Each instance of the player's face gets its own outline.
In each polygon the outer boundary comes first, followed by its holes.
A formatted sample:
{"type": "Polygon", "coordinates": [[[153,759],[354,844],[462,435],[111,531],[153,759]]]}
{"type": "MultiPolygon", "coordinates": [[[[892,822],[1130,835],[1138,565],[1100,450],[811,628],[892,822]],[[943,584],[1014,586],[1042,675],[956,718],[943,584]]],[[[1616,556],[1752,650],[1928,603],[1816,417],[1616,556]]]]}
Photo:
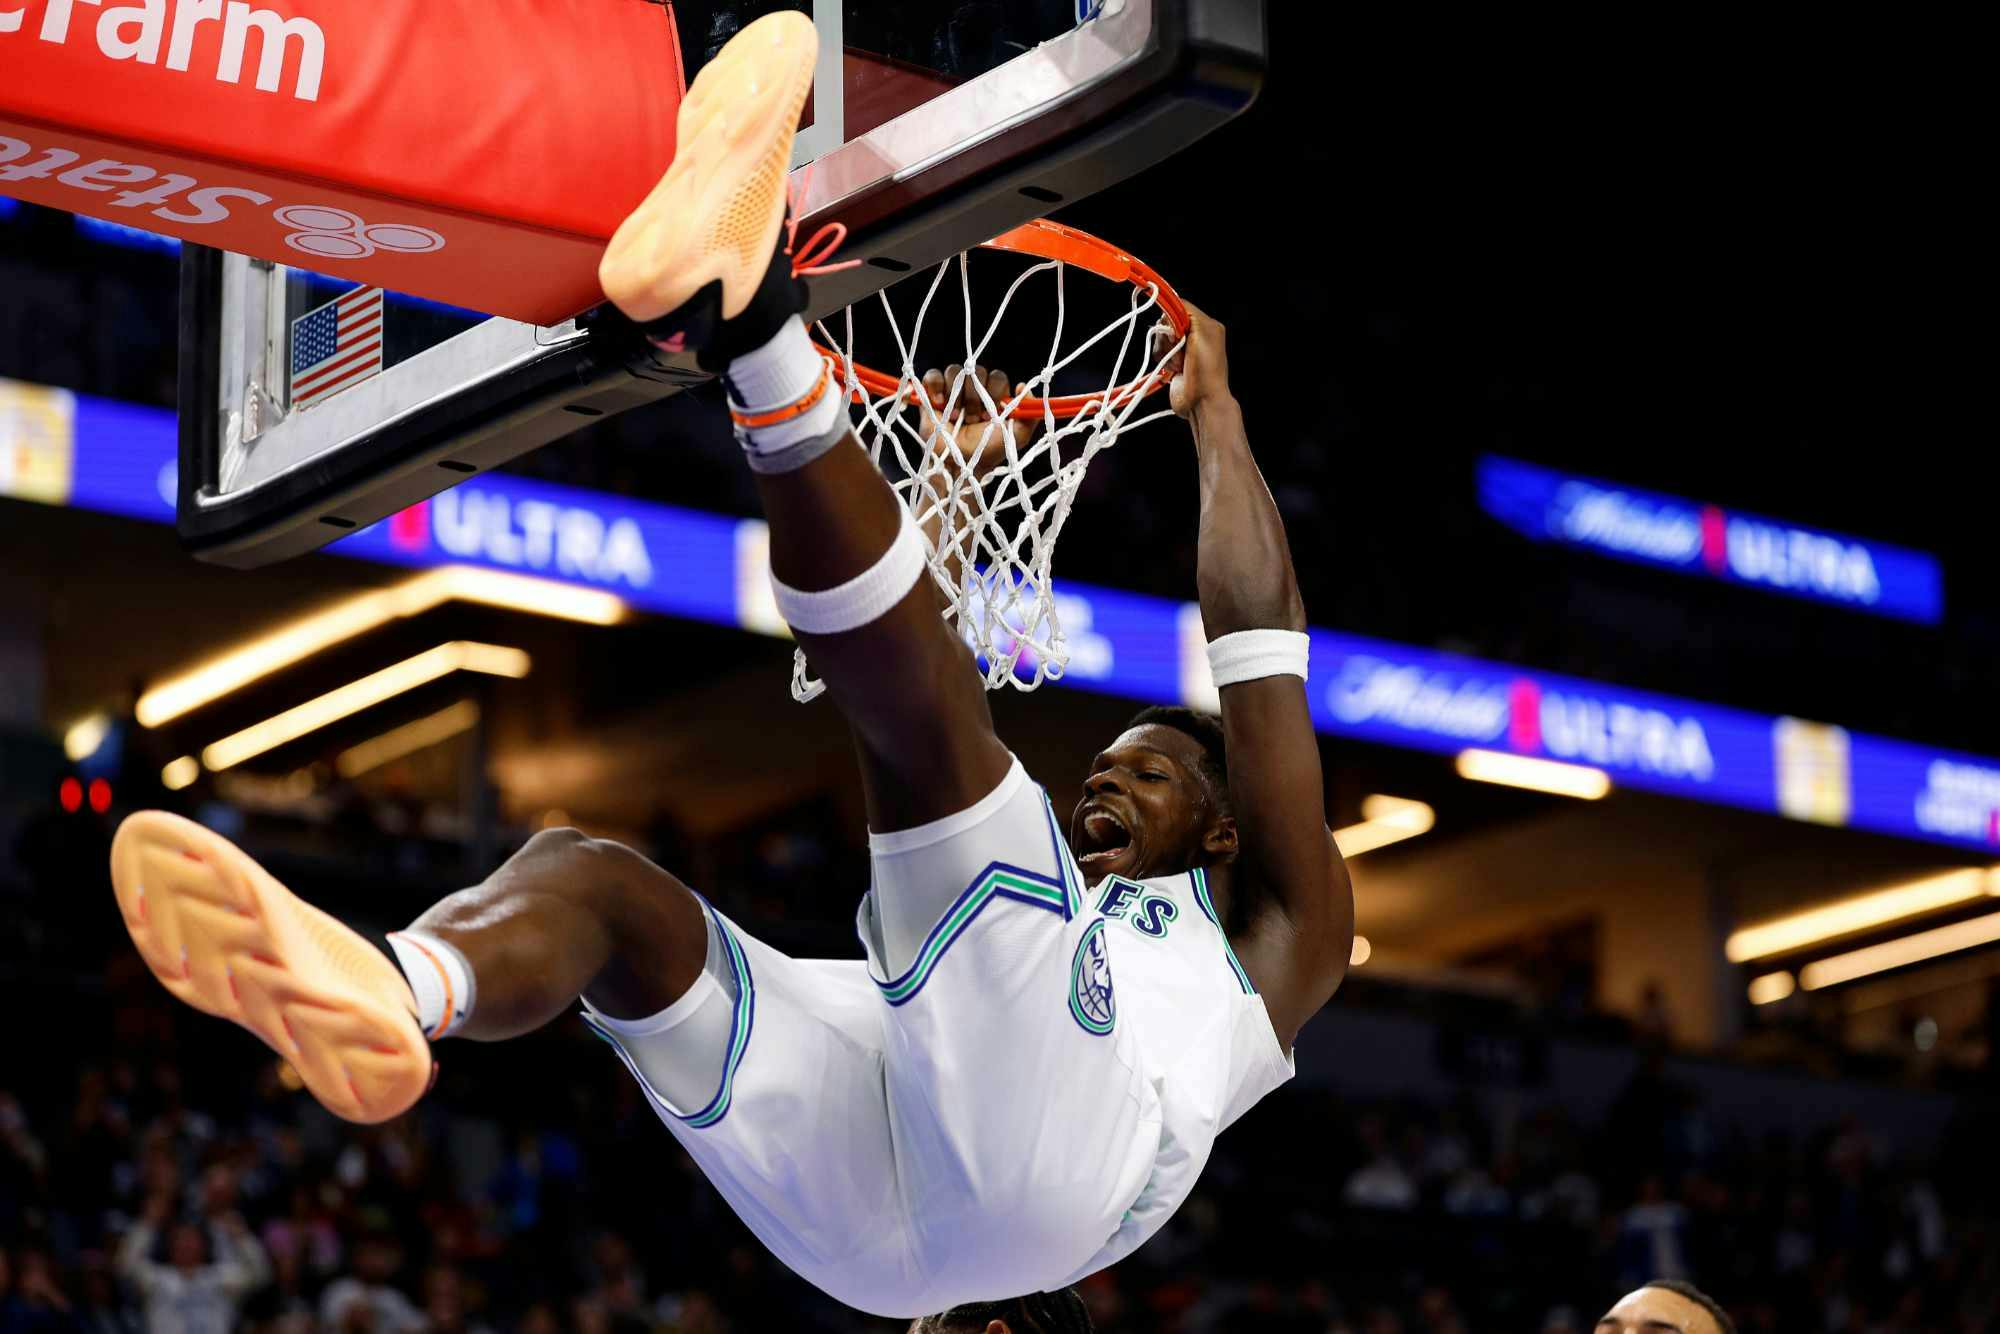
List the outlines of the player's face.
{"type": "Polygon", "coordinates": [[[1718,1334],[1718,1328],[1713,1318],[1699,1305],[1676,1293],[1664,1289],[1647,1287],[1636,1290],[1619,1301],[1596,1325],[1594,1334],[1718,1334]]]}
{"type": "Polygon", "coordinates": [[[1130,729],[1093,759],[1082,799],[1073,813],[1070,840],[1087,883],[1094,884],[1110,873],[1137,880],[1177,873],[1201,860],[1202,837],[1212,812],[1199,768],[1202,756],[1200,744],[1178,729],[1154,724],[1130,729]]]}

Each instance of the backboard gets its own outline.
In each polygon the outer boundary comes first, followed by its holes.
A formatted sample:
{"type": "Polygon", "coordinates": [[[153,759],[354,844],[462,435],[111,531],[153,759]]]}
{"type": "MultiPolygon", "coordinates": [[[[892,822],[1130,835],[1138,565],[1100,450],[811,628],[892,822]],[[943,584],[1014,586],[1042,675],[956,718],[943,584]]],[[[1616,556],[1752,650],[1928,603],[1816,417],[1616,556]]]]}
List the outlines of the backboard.
{"type": "MultiPolygon", "coordinates": [[[[966,0],[914,5],[895,0],[672,0],[671,11],[690,78],[745,22],[778,7],[810,13],[823,43],[817,78],[798,136],[793,179],[802,192],[802,236],[833,220],[850,229],[840,255],[860,265],[813,281],[811,316],[822,317],[1065,203],[1109,187],[1185,147],[1247,107],[1260,85],[1265,56],[1262,0],[966,0]]],[[[182,249],[179,532],[193,553],[214,562],[248,568],[303,553],[600,419],[655,401],[706,379],[690,358],[658,354],[608,305],[546,328],[364,289],[311,272],[190,245],[182,249]]],[[[415,228],[364,229],[357,219],[303,219],[343,244],[422,246],[415,228]]]]}

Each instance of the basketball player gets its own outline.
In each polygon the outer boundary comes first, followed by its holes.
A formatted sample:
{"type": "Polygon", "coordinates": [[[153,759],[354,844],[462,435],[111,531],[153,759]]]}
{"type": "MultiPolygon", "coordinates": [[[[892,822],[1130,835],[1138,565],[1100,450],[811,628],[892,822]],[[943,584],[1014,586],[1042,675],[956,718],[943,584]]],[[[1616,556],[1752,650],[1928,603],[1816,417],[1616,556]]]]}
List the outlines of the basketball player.
{"type": "Polygon", "coordinates": [[[907,1334],[1090,1334],[1093,1326],[1082,1297],[1072,1287],[1059,1292],[1036,1294],[1003,1302],[975,1303],[912,1322],[907,1334]]]}
{"type": "Polygon", "coordinates": [[[1662,1279],[1653,1281],[1623,1297],[1595,1326],[1595,1334],[1736,1334],[1736,1325],[1718,1303],[1690,1284],[1680,1280],[1662,1279]]]}
{"type": "MultiPolygon", "coordinates": [[[[845,402],[799,320],[806,293],[787,251],[784,178],[818,43],[803,15],[777,12],[746,27],[701,74],[682,105],[673,167],[614,237],[601,267],[606,294],[663,346],[694,349],[725,376],[733,418],[768,517],[774,594],[854,733],[874,868],[856,920],[866,962],[795,960],[767,947],[632,850],[563,830],[539,834],[483,884],[449,897],[379,945],[295,898],[239,850],[201,827],[155,812],[130,817],[111,856],[118,899],[141,954],[174,995],[249,1026],[297,1068],[309,1090],[341,1117],[376,1122],[409,1108],[435,1073],[428,1046],[449,1036],[501,1041],[550,1023],[577,1003],[642,1084],[664,1122],[744,1221],[783,1262],[841,1302],[893,1318],[1059,1290],[1138,1248],[1186,1199],[1219,1131],[1292,1074],[1292,1039],[1342,981],[1353,937],[1349,881],[1325,822],[1321,768],[1305,695],[1306,625],[1280,519],[1250,453],[1228,382],[1223,329],[1197,312],[1170,402],[1192,425],[1201,498],[1199,596],[1221,698],[1221,723],[1181,709],[1148,709],[1094,758],[1066,835],[1047,798],[996,736],[969,651],[940,616],[921,534],[847,427],[845,402]]],[[[952,424],[974,446],[992,424],[970,410],[952,424]]]]}

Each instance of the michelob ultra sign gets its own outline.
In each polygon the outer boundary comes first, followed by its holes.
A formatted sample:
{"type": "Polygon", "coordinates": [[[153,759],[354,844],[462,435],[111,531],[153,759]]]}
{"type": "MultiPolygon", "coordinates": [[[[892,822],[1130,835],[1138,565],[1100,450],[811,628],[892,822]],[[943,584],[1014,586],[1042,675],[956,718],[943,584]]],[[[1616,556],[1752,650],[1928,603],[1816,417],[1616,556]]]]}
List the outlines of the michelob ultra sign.
{"type": "Polygon", "coordinates": [[[1934,556],[1885,543],[1826,532],[1715,505],[1560,472],[1511,459],[1487,455],[1479,464],[1478,489],[1481,506],[1489,515],[1530,539],[1580,548],[1604,555],[1924,624],[1936,624],[1943,615],[1942,572],[1934,556]]]}

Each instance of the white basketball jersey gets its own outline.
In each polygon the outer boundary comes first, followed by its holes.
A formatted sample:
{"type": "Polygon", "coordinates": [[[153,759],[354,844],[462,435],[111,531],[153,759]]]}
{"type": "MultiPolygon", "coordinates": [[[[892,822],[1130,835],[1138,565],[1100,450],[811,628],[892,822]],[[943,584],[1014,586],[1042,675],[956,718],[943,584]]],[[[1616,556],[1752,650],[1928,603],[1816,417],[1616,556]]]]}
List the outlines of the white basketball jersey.
{"type": "Polygon", "coordinates": [[[1295,1073],[1294,1058],[1280,1047],[1265,1006],[1233,953],[1210,898],[1205,873],[1198,870],[1141,882],[1110,875],[1088,892],[1088,905],[1105,920],[1106,953],[1117,1023],[1131,1026],[1160,1101],[1162,1133],[1152,1175],[1109,1242],[1071,1281],[1108,1266],[1132,1252],[1160,1228],[1186,1198],[1207,1161],[1216,1135],[1295,1073]]]}

